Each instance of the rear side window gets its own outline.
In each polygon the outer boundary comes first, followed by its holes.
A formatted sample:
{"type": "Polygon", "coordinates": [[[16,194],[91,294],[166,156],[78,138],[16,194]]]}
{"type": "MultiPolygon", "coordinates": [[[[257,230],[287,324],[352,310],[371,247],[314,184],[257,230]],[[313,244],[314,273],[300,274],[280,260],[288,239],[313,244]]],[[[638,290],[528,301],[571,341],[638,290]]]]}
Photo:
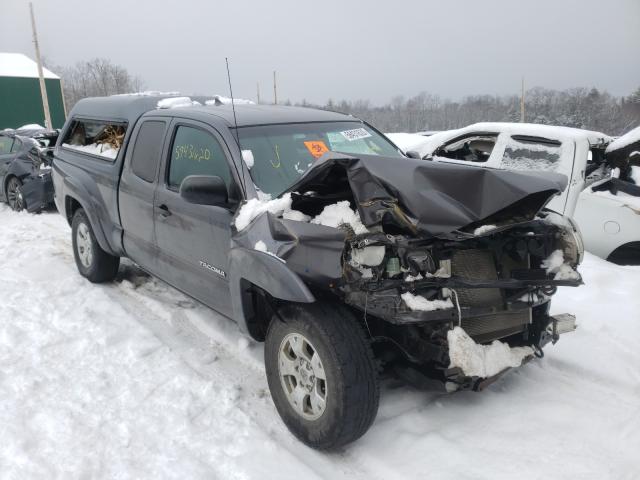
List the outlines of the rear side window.
{"type": "Polygon", "coordinates": [[[117,156],[123,143],[126,131],[126,125],[122,123],[87,120],[74,120],[69,128],[61,146],[90,154],[114,160],[117,156]]]}
{"type": "Polygon", "coordinates": [[[505,169],[516,170],[556,171],[560,165],[560,161],[562,152],[562,145],[560,141],[538,137],[532,137],[520,135],[514,135],[508,142],[504,152],[500,167],[505,169]]]}
{"type": "Polygon", "coordinates": [[[190,175],[201,175],[218,176],[222,178],[227,186],[231,185],[231,176],[226,157],[220,144],[212,134],[194,127],[184,126],[178,126],[172,146],[168,180],[169,187],[178,188],[184,179],[190,175]]]}
{"type": "Polygon", "coordinates": [[[139,129],[132,154],[132,170],[135,175],[144,180],[151,183],[155,181],[157,168],[160,158],[166,123],[162,121],[154,121],[150,120],[144,122],[139,129]]]}
{"type": "Polygon", "coordinates": [[[0,155],[10,153],[12,150],[13,139],[10,137],[4,136],[0,136],[0,155]]]}

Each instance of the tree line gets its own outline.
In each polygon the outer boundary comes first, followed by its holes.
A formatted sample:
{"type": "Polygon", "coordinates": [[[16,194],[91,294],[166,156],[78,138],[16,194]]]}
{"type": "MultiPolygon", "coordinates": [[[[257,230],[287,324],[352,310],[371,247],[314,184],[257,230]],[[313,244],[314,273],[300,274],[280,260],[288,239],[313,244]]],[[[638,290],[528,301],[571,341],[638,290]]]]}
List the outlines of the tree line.
{"type": "MultiPolygon", "coordinates": [[[[426,92],[410,97],[396,96],[383,106],[373,105],[369,100],[339,101],[328,100],[324,105],[313,105],[304,100],[296,105],[310,106],[354,115],[365,120],[385,132],[411,132],[460,128],[473,123],[484,121],[520,122],[520,97],[516,95],[470,95],[456,101],[426,92]]],[[[560,90],[537,87],[525,92],[525,122],[566,126],[599,131],[612,135],[620,135],[640,124],[640,88],[627,96],[617,97],[596,88],[576,88],[560,90]]],[[[66,104],[70,110],[79,99],[92,96],[101,96],[142,91],[146,84],[138,77],[129,73],[127,69],[104,58],[97,58],[92,60],[79,62],[69,67],[46,65],[62,77],[66,104]]]]}
{"type": "MultiPolygon", "coordinates": [[[[319,108],[351,114],[363,119],[385,132],[413,132],[429,130],[444,130],[460,128],[473,123],[486,121],[505,122],[520,122],[520,95],[471,95],[457,101],[447,99],[425,92],[409,98],[397,95],[386,105],[376,106],[365,100],[335,102],[330,100],[319,108]]],[[[576,88],[559,90],[537,87],[525,91],[525,122],[565,126],[599,131],[612,135],[623,134],[640,124],[640,88],[627,96],[617,97],[596,88],[576,88]]],[[[311,105],[303,101],[300,105],[311,105]]]]}

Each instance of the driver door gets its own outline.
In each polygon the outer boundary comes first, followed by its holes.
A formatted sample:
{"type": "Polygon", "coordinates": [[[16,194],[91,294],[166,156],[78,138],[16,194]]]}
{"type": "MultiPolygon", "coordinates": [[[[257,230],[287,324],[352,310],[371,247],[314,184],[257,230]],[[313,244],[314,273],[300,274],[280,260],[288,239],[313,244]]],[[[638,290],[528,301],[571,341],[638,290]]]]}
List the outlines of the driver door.
{"type": "Polygon", "coordinates": [[[181,119],[173,121],[170,148],[162,169],[163,175],[157,189],[154,206],[154,219],[159,259],[160,276],[174,286],[229,317],[232,313],[227,272],[233,210],[229,205],[213,206],[192,204],[185,201],[179,194],[180,183],[189,175],[214,175],[223,178],[229,192],[233,192],[235,183],[230,166],[230,153],[218,132],[208,125],[195,121],[181,119]]]}

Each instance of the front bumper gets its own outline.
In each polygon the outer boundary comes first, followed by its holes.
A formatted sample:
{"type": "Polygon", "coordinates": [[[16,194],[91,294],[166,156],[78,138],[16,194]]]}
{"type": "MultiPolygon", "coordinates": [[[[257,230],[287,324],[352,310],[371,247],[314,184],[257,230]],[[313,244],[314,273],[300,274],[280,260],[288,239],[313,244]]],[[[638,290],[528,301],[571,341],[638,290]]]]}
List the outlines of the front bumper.
{"type": "Polygon", "coordinates": [[[562,334],[573,332],[577,328],[575,315],[565,313],[550,317],[550,321],[546,328],[540,333],[540,337],[536,345],[531,345],[534,349],[534,353],[524,358],[519,367],[509,367],[490,377],[467,376],[459,367],[450,368],[444,371],[445,383],[445,391],[450,392],[463,390],[482,391],[507,373],[528,363],[536,357],[542,358],[544,355],[542,349],[544,346],[551,342],[555,344],[559,339],[562,334]]]}

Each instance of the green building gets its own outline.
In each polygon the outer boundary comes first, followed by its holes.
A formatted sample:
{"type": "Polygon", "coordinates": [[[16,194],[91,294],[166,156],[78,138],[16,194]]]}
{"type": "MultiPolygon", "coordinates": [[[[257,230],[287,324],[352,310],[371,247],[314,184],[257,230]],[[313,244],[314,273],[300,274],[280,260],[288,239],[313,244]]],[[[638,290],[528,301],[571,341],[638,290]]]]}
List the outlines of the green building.
{"type": "MultiPolygon", "coordinates": [[[[46,125],[36,62],[22,54],[14,53],[0,53],[0,130],[7,128],[16,128],[29,124],[46,125]]],[[[48,70],[43,68],[53,128],[61,128],[65,120],[65,107],[60,77],[48,70]]]]}

